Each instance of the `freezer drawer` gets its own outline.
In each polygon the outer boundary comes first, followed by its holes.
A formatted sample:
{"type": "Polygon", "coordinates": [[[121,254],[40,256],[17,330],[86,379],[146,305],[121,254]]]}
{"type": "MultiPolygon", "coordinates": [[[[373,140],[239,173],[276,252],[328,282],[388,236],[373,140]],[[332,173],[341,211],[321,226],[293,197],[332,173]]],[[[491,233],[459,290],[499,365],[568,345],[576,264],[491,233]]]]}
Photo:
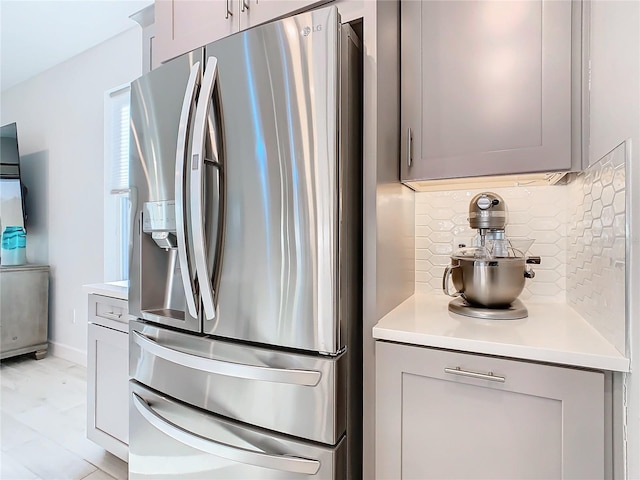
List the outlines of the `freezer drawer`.
{"type": "Polygon", "coordinates": [[[168,397],[158,395],[131,380],[130,385],[130,438],[129,479],[211,479],[215,478],[234,479],[344,479],[346,470],[346,444],[343,439],[334,447],[319,446],[313,443],[295,440],[235,423],[195,408],[168,397]]]}
{"type": "Polygon", "coordinates": [[[290,353],[186,334],[135,321],[130,323],[130,377],[145,385],[192,405],[247,423],[283,433],[332,445],[336,444],[346,430],[346,352],[337,357],[328,357],[290,353]]]}

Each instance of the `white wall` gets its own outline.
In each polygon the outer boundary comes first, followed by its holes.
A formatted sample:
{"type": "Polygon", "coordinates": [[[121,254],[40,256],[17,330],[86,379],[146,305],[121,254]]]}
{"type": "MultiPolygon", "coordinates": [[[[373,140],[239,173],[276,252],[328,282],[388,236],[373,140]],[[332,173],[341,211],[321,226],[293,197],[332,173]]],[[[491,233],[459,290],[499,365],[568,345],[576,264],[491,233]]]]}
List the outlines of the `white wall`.
{"type": "Polygon", "coordinates": [[[52,352],[77,363],[86,364],[87,321],[87,301],[81,285],[103,281],[103,213],[104,91],[135,79],[141,74],[142,52],[140,28],[133,28],[33,78],[3,92],[0,113],[1,124],[17,121],[20,151],[24,168],[24,181],[29,189],[27,208],[30,216],[28,223],[27,250],[28,262],[47,263],[51,265],[49,336],[52,352]]]}
{"type": "Polygon", "coordinates": [[[621,395],[626,405],[616,405],[627,414],[626,479],[640,479],[640,298],[638,294],[640,287],[640,1],[596,1],[591,2],[591,25],[590,40],[592,73],[590,100],[590,160],[594,161],[605,155],[623,141],[627,141],[627,207],[629,224],[627,247],[629,251],[627,277],[627,319],[629,331],[628,344],[632,362],[632,373],[622,380],[626,383],[626,394],[621,395]]]}

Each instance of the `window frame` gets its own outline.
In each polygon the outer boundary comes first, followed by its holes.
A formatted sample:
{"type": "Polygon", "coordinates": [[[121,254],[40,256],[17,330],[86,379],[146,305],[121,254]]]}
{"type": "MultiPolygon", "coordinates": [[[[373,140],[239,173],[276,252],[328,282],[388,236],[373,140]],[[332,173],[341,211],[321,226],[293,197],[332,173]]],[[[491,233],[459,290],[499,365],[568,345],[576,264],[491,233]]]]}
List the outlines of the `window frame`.
{"type": "MultiPolygon", "coordinates": [[[[131,215],[130,188],[128,178],[129,145],[130,99],[130,84],[127,83],[106,91],[104,95],[104,220],[104,282],[128,280],[131,249],[131,215]],[[121,165],[126,161],[126,182],[121,178],[115,179],[116,162],[121,165]],[[127,111],[125,120],[122,110],[126,105],[127,111]],[[126,140],[122,133],[126,131],[126,140]]],[[[121,171],[118,176],[123,176],[121,171]]]]}

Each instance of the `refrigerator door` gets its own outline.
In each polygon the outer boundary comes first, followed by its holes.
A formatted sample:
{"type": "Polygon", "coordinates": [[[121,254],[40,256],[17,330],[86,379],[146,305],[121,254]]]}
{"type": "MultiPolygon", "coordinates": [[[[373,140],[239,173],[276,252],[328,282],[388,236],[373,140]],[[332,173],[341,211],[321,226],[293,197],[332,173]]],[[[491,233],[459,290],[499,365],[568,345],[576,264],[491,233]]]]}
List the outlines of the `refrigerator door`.
{"type": "Polygon", "coordinates": [[[339,173],[338,139],[339,17],[335,6],[302,14],[243,32],[206,46],[205,58],[216,58],[221,99],[221,112],[225,127],[222,166],[226,205],[221,256],[214,264],[214,278],[220,277],[216,293],[216,318],[204,321],[203,332],[223,337],[270,345],[334,354],[344,347],[345,339],[340,336],[339,296],[339,173]]]}
{"type": "Polygon", "coordinates": [[[346,430],[347,395],[346,376],[346,354],[335,357],[295,354],[190,335],[134,321],[130,323],[130,377],[156,390],[195,406],[263,428],[332,445],[337,443],[346,430]]]}
{"type": "Polygon", "coordinates": [[[188,169],[191,144],[191,132],[195,118],[195,107],[203,70],[201,49],[178,58],[131,83],[130,172],[131,194],[137,208],[133,233],[133,251],[130,268],[129,309],[132,315],[159,323],[193,331],[201,331],[199,295],[197,289],[195,266],[192,260],[193,243],[188,226],[190,222],[188,195],[190,190],[188,169]]]}
{"type": "Polygon", "coordinates": [[[345,479],[346,446],[343,440],[334,447],[326,447],[301,440],[285,437],[223,419],[164,396],[159,395],[132,381],[130,385],[130,419],[131,431],[129,461],[129,480],[152,479],[229,479],[315,479],[345,479]]]}

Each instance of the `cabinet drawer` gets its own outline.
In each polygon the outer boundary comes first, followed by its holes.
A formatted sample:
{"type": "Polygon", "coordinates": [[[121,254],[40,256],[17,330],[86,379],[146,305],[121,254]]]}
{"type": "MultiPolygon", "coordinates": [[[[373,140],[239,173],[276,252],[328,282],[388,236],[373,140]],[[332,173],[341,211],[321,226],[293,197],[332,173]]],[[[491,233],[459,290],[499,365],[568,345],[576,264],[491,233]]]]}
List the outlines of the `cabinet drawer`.
{"type": "Polygon", "coordinates": [[[128,312],[128,302],[124,300],[98,295],[91,294],[89,298],[88,320],[92,323],[95,323],[124,332],[128,332],[128,323],[129,319],[128,312]]]}
{"type": "Polygon", "coordinates": [[[550,478],[565,479],[604,478],[604,374],[599,372],[478,355],[389,343],[378,341],[376,348],[376,478],[381,479],[421,478],[441,480],[459,478],[506,478],[513,479],[550,478]]]}

